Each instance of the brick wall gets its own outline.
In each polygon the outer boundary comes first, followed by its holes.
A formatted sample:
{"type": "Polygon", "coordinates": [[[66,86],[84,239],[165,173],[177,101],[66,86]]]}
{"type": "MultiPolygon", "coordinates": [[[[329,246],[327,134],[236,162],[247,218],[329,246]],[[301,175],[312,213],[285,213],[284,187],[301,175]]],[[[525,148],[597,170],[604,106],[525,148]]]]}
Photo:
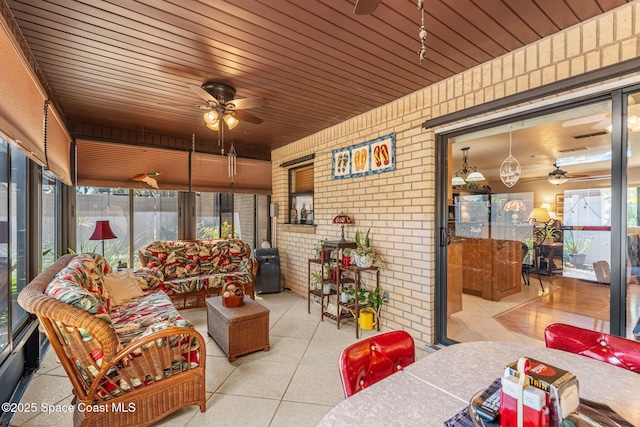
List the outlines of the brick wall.
{"type": "MultiPolygon", "coordinates": [[[[356,228],[363,233],[370,227],[372,243],[384,257],[388,269],[381,273],[381,287],[390,292],[390,303],[383,306],[382,322],[389,327],[408,330],[419,343],[434,343],[435,313],[435,234],[434,223],[435,201],[435,139],[433,130],[423,130],[420,125],[426,120],[454,112],[633,58],[638,56],[638,37],[640,33],[640,2],[634,2],[469,70],[272,152],[272,201],[287,207],[287,170],[279,167],[281,163],[315,153],[315,179],[314,216],[317,226],[315,234],[294,232],[278,226],[277,240],[285,286],[306,297],[307,283],[307,258],[313,257],[313,248],[320,239],[339,240],[340,228],[331,224],[332,217],[343,211],[353,217],[356,225],[346,229],[347,238],[353,240],[356,228]],[[396,170],[378,175],[341,180],[331,180],[331,150],[374,139],[392,132],[396,133],[396,170]]],[[[280,212],[278,223],[286,222],[286,213],[280,212]]]]}

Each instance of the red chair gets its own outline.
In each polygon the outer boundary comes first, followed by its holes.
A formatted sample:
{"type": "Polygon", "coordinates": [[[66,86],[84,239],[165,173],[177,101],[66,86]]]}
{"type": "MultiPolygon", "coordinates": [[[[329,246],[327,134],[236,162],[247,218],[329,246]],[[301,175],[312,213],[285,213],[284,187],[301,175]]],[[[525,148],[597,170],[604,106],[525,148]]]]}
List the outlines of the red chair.
{"type": "Polygon", "coordinates": [[[617,366],[640,374],[640,342],[624,338],[565,324],[556,323],[548,325],[545,329],[545,339],[546,347],[557,349],[585,356],[617,366]]]}
{"type": "Polygon", "coordinates": [[[407,332],[398,330],[384,333],[359,341],[347,347],[341,352],[339,360],[339,369],[345,396],[348,397],[361,390],[404,368],[415,361],[415,347],[413,338],[407,332]]]}

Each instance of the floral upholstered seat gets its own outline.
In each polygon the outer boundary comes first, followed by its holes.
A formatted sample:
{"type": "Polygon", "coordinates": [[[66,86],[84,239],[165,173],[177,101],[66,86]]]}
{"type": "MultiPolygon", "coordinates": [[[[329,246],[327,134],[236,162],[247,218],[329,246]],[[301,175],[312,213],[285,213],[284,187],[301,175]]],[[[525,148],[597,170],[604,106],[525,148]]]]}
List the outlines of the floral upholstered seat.
{"type": "MultiPolygon", "coordinates": [[[[209,295],[217,295],[225,284],[233,282],[238,282],[243,284],[250,295],[254,298],[254,287],[257,262],[251,256],[251,249],[247,243],[238,239],[222,239],[206,241],[161,241],[153,242],[141,248],[139,252],[140,260],[147,275],[154,276],[160,279],[153,284],[149,284],[149,288],[161,290],[173,298],[175,303],[181,295],[200,292],[209,295]]],[[[136,274],[141,275],[139,270],[136,274]]]]}
{"type": "MultiPolygon", "coordinates": [[[[74,388],[75,402],[74,425],[148,425],[185,406],[196,405],[204,412],[206,408],[205,383],[205,349],[204,340],[188,321],[182,318],[168,295],[158,290],[142,292],[138,288],[136,296],[126,300],[117,299],[117,288],[111,287],[112,296],[104,284],[112,280],[111,269],[102,256],[93,254],[72,255],[65,255],[30,282],[19,294],[18,303],[28,312],[36,314],[74,388]],[[136,408],[135,412],[82,410],[92,405],[127,408],[136,408]]],[[[131,278],[131,286],[150,282],[131,278]]]]}

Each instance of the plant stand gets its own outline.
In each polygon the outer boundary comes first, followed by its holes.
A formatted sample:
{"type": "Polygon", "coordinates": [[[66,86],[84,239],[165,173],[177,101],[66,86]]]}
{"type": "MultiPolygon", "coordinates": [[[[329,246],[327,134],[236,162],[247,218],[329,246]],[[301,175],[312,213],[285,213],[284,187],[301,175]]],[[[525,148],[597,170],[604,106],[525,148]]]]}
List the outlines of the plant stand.
{"type": "MultiPolygon", "coordinates": [[[[376,291],[379,291],[379,279],[380,273],[378,268],[374,267],[364,267],[350,266],[343,269],[353,276],[353,281],[355,289],[355,302],[346,304],[338,303],[338,311],[343,306],[349,309],[355,318],[356,330],[356,338],[359,338],[361,329],[358,320],[361,310],[366,307],[360,305],[358,296],[362,281],[362,272],[366,273],[369,272],[375,275],[376,291]]],[[[380,310],[376,309],[377,322],[376,327],[377,331],[380,331],[380,310]]]]}

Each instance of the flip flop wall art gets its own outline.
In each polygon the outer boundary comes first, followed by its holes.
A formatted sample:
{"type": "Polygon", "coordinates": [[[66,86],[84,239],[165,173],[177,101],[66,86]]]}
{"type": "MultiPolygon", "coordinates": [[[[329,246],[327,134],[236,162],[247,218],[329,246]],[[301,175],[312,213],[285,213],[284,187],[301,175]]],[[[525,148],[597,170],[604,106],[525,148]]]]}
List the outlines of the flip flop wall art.
{"type": "Polygon", "coordinates": [[[332,150],[332,179],[339,179],[352,178],[391,171],[395,169],[395,132],[366,142],[347,147],[332,150]]]}

